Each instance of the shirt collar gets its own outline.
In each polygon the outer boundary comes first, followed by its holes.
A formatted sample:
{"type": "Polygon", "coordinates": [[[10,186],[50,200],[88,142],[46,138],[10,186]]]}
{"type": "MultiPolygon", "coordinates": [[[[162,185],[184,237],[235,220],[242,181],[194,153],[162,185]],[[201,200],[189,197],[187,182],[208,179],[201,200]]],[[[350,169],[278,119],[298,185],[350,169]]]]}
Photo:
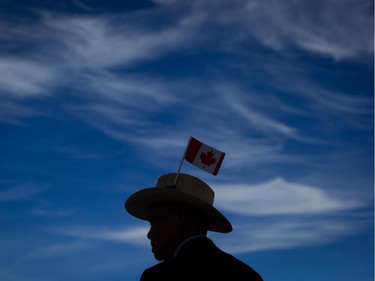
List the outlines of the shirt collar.
{"type": "Polygon", "coordinates": [[[189,237],[181,242],[174,252],[173,257],[174,259],[178,254],[178,253],[183,246],[188,242],[197,238],[206,237],[205,235],[194,235],[190,237],[189,237]]]}

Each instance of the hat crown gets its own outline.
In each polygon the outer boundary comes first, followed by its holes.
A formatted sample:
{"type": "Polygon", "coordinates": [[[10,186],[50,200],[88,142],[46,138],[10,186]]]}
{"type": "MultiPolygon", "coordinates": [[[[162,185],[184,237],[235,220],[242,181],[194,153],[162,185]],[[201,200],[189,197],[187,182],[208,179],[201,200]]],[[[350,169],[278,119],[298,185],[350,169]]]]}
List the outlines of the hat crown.
{"type": "Polygon", "coordinates": [[[214,196],[214,191],[204,182],[199,179],[187,174],[179,174],[176,186],[174,183],[177,173],[170,173],[159,177],[156,187],[145,188],[132,194],[125,202],[125,209],[132,215],[138,218],[149,221],[151,220],[152,204],[160,202],[174,202],[188,205],[201,211],[205,215],[208,220],[208,230],[213,231],[226,233],[232,231],[232,226],[225,216],[213,206],[214,196]]]}
{"type": "Polygon", "coordinates": [[[182,192],[194,197],[207,203],[212,206],[214,201],[214,191],[206,183],[199,179],[190,175],[186,174],[179,174],[176,185],[174,185],[175,178],[177,174],[175,173],[170,173],[164,175],[160,177],[157,182],[156,188],[174,188],[182,192]]]}

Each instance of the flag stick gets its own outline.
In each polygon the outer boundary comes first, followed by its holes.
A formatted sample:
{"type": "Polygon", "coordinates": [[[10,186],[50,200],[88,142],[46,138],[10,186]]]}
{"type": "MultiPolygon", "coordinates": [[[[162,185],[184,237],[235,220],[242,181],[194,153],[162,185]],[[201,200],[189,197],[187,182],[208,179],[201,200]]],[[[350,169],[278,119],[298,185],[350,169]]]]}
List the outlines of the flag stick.
{"type": "Polygon", "coordinates": [[[187,148],[188,148],[192,137],[190,137],[189,141],[186,147],[182,158],[177,172],[174,180],[174,184],[172,185],[176,185],[181,169],[182,166],[184,161],[187,150],[187,148]]]}

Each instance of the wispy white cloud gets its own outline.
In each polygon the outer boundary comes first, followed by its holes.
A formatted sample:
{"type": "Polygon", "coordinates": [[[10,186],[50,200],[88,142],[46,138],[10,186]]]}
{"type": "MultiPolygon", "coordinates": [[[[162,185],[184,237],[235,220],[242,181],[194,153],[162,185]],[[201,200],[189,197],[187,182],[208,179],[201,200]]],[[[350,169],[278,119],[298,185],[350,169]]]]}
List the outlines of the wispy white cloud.
{"type": "MultiPolygon", "coordinates": [[[[275,100],[274,96],[248,95],[246,91],[239,86],[234,88],[227,83],[206,82],[206,89],[200,83],[185,89],[190,94],[184,94],[184,89],[174,83],[141,79],[136,83],[132,79],[129,88],[126,84],[127,78],[120,82],[121,78],[111,74],[110,82],[115,86],[117,81],[124,86],[123,92],[114,90],[98,85],[100,93],[85,104],[68,106],[70,110],[96,128],[113,138],[141,146],[145,155],[152,153],[165,157],[181,154],[189,136],[193,135],[211,143],[217,143],[223,151],[229,153],[225,164],[230,168],[254,166],[264,163],[279,163],[284,162],[313,163],[313,157],[305,160],[303,154],[296,155],[284,154],[284,146],[285,140],[292,139],[300,142],[330,145],[335,144],[325,139],[319,139],[319,135],[306,135],[305,128],[290,126],[288,120],[295,122],[295,116],[312,119],[317,118],[318,125],[324,115],[308,116],[311,111],[307,107],[303,113],[300,106],[293,111],[293,105],[280,100],[277,107],[273,108],[266,104],[268,100],[271,105],[275,100]],[[150,93],[143,94],[143,85],[156,85],[150,93]],[[168,123],[164,122],[167,115],[173,117],[168,123]],[[203,93],[208,87],[209,93],[203,93]],[[176,93],[182,93],[178,98],[176,93]],[[133,101],[127,101],[131,97],[133,101]]],[[[352,107],[352,112],[360,121],[362,112],[354,112],[359,110],[357,104],[366,109],[367,104],[359,98],[353,98],[352,106],[346,98],[336,98],[343,101],[343,106],[347,108],[352,107]]],[[[314,100],[308,94],[298,98],[314,100]]],[[[325,130],[326,124],[322,124],[316,130],[325,130]]],[[[326,114],[332,114],[336,110],[331,108],[326,114]]],[[[353,122],[354,117],[344,117],[353,122]]],[[[85,85],[90,85],[89,79],[85,85]]],[[[336,108],[341,106],[336,103],[336,108]]],[[[105,81],[101,85],[107,85],[105,81]]],[[[96,87],[92,86],[94,92],[96,87]]]]}
{"type": "Polygon", "coordinates": [[[251,219],[240,222],[234,226],[233,233],[226,236],[211,233],[210,235],[217,240],[220,245],[226,250],[232,253],[241,253],[272,250],[297,248],[314,246],[328,244],[354,234],[363,230],[364,226],[363,222],[351,220],[349,221],[342,218],[333,217],[317,218],[289,217],[285,219],[275,220],[268,220],[265,222],[257,221],[253,223],[247,223],[251,219]]]}
{"type": "MultiPolygon", "coordinates": [[[[173,105],[178,101],[178,97],[170,91],[171,89],[176,88],[175,83],[145,76],[128,74],[124,77],[123,75],[116,75],[108,71],[96,71],[98,72],[84,74],[81,78],[82,80],[78,83],[77,88],[82,90],[82,92],[87,93],[87,98],[105,106],[112,106],[116,110],[116,105],[123,110],[139,117],[142,113],[153,112],[157,112],[161,106],[173,105]]],[[[103,113],[108,113],[103,110],[103,113]]]]}
{"type": "Polygon", "coordinates": [[[95,8],[85,3],[83,2],[85,1],[78,0],[74,0],[72,1],[74,5],[81,9],[85,11],[91,12],[95,10],[95,8]]]}
{"type": "Polygon", "coordinates": [[[99,67],[111,67],[121,65],[131,65],[136,62],[154,58],[164,54],[168,51],[172,51],[176,48],[188,42],[192,35],[193,35],[188,26],[181,24],[174,26],[170,26],[157,30],[148,31],[138,26],[132,25],[135,19],[131,18],[127,19],[128,15],[124,14],[122,20],[114,16],[104,17],[99,16],[95,17],[58,17],[45,13],[44,22],[44,27],[49,29],[61,43],[64,49],[60,54],[69,62],[71,66],[76,68],[99,67]]]}
{"type": "Polygon", "coordinates": [[[47,65],[40,62],[29,59],[15,58],[8,58],[0,57],[0,71],[2,74],[0,78],[0,94],[5,95],[10,95],[17,98],[24,98],[49,94],[49,89],[55,81],[55,71],[51,65],[47,65]]]}
{"type": "Polygon", "coordinates": [[[309,103],[311,109],[321,112],[336,114],[340,113],[356,115],[370,115],[372,112],[372,104],[373,100],[372,97],[364,95],[363,93],[357,92],[351,94],[333,89],[333,90],[319,86],[318,84],[314,83],[301,75],[297,76],[292,73],[288,73],[298,79],[299,83],[286,83],[287,81],[286,77],[277,72],[281,69],[275,68],[274,70],[268,69],[274,78],[274,87],[278,88],[290,94],[305,98],[309,103]]]}
{"type": "MultiPolygon", "coordinates": [[[[233,254],[260,251],[274,250],[307,247],[331,243],[338,240],[362,231],[369,225],[365,218],[334,216],[320,216],[318,211],[315,216],[306,216],[297,214],[282,217],[276,216],[267,216],[260,220],[255,216],[250,216],[234,217],[232,222],[234,229],[232,233],[224,235],[212,232],[209,232],[209,237],[213,238],[223,249],[233,254]]],[[[134,227],[130,226],[125,229],[121,229],[110,227],[85,226],[65,227],[50,229],[53,233],[78,239],[104,241],[129,244],[142,247],[149,247],[149,241],[147,238],[148,225],[143,227],[134,227]]]]}
{"type": "MultiPolygon", "coordinates": [[[[280,73],[276,73],[277,69],[271,71],[274,79],[274,87],[286,92],[290,95],[300,98],[302,97],[306,105],[306,111],[309,115],[310,119],[320,120],[324,118],[329,118],[334,121],[334,117],[341,119],[333,130],[338,130],[343,127],[355,128],[361,130],[370,130],[373,126],[373,97],[364,92],[359,91],[355,92],[348,91],[348,92],[332,89],[322,87],[315,83],[301,76],[295,77],[298,81],[298,83],[286,83],[285,78],[281,78],[280,73]]],[[[327,124],[323,124],[323,128],[325,128],[327,124]]],[[[342,79],[352,79],[351,77],[342,79]]]]}
{"type": "Polygon", "coordinates": [[[228,211],[243,215],[291,215],[314,214],[334,213],[363,207],[366,203],[354,198],[346,199],[334,197],[322,189],[317,187],[301,184],[288,182],[281,178],[276,178],[267,182],[256,185],[238,185],[234,184],[228,185],[216,185],[216,201],[219,207],[228,211]]]}
{"type": "MultiPolygon", "coordinates": [[[[126,14],[119,16],[67,16],[42,13],[42,20],[38,24],[29,26],[16,25],[15,31],[8,31],[6,38],[19,43],[30,38],[35,45],[36,38],[44,44],[35,46],[47,54],[42,59],[34,55],[26,59],[18,58],[0,60],[0,68],[4,74],[0,80],[0,89],[11,94],[15,97],[28,97],[36,95],[51,94],[59,87],[66,84],[78,91],[84,86],[99,100],[108,98],[115,103],[100,106],[91,103],[91,110],[100,111],[113,109],[113,116],[116,111],[115,101],[128,107],[120,109],[125,116],[117,115],[116,120],[131,121],[126,113],[130,110],[131,114],[165,102],[173,104],[178,95],[166,89],[167,82],[158,81],[158,79],[132,79],[114,76],[108,71],[102,72],[102,70],[117,66],[128,67],[148,59],[158,59],[172,50],[179,50],[187,45],[198,46],[201,39],[200,32],[194,32],[201,29],[208,39],[212,36],[217,36],[217,32],[205,33],[205,24],[210,21],[215,21],[229,29],[232,40],[224,39],[231,44],[238,44],[237,38],[243,36],[244,29],[237,30],[235,22],[239,21],[242,26],[248,26],[247,32],[261,38],[276,38],[277,43],[285,46],[285,41],[307,42],[303,36],[292,36],[295,26],[300,26],[291,15],[296,14],[298,20],[305,21],[305,17],[299,15],[309,15],[311,3],[308,1],[266,4],[261,1],[243,2],[233,2],[230,6],[220,0],[210,4],[195,2],[184,13],[178,12],[183,18],[174,20],[175,24],[156,28],[149,28],[139,21],[134,21],[135,14],[126,14]],[[267,23],[260,28],[254,29],[258,22],[267,23]],[[195,22],[188,19],[197,17],[201,20],[195,22]],[[269,30],[278,35],[269,37],[269,30]],[[144,101],[141,107],[139,101],[144,101]]],[[[232,108],[252,123],[263,129],[269,129],[290,135],[294,133],[294,127],[266,116],[262,113],[241,103],[231,101],[232,108]]],[[[336,1],[321,1],[318,8],[323,11],[325,21],[310,21],[308,16],[307,23],[298,28],[309,32],[311,28],[333,33],[338,31],[320,27],[315,27],[317,23],[329,25],[330,16],[342,26],[342,22],[335,18],[343,15],[336,15],[336,1]]],[[[321,90],[319,95],[315,96],[318,100],[338,109],[353,110],[353,104],[337,95],[333,96],[321,90]]],[[[353,10],[362,16],[365,4],[355,5],[348,0],[341,4],[343,8],[355,6],[353,10]]],[[[169,4],[164,9],[155,11],[151,9],[142,12],[150,18],[159,17],[161,11],[167,13],[169,4]]],[[[358,22],[361,17],[354,13],[354,26],[361,26],[358,22]]],[[[347,36],[353,42],[359,46],[365,45],[347,36]]],[[[333,36],[322,35],[327,41],[333,36]]],[[[336,43],[344,48],[348,46],[342,43],[336,43]]],[[[179,0],[174,3],[179,6],[179,0]]],[[[338,40],[332,40],[334,45],[338,40]]],[[[172,1],[170,6],[175,6],[172,1]]],[[[216,25],[210,25],[212,29],[216,25]]]]}
{"type": "MultiPolygon", "coordinates": [[[[295,132],[295,129],[275,119],[266,116],[265,113],[262,113],[257,110],[257,106],[259,102],[256,102],[256,99],[247,97],[250,95],[242,92],[241,91],[238,86],[234,87],[228,83],[220,83],[214,87],[228,109],[232,110],[233,115],[239,115],[241,116],[250,123],[252,128],[260,130],[270,134],[279,134],[288,136],[292,136],[295,132]]],[[[267,100],[267,97],[261,97],[267,100]]],[[[261,101],[262,104],[265,101],[261,101]]]]}
{"type": "Polygon", "coordinates": [[[182,0],[153,0],[151,1],[157,4],[164,5],[168,5],[175,4],[181,1],[182,0]]]}
{"type": "Polygon", "coordinates": [[[32,214],[36,216],[49,217],[65,217],[73,215],[75,212],[75,211],[67,209],[54,210],[45,208],[37,207],[36,207],[32,210],[32,214]]]}
{"type": "MultiPolygon", "coordinates": [[[[272,32],[278,32],[274,49],[278,43],[283,47],[288,40],[297,40],[284,33],[283,29],[296,22],[291,18],[291,11],[301,14],[307,13],[310,2],[273,3],[275,7],[280,8],[285,14],[261,1],[237,2],[228,5],[221,1],[206,3],[194,2],[183,12],[174,6],[182,3],[171,3],[162,9],[148,9],[141,12],[152,20],[171,9],[176,9],[182,19],[170,19],[173,25],[146,26],[143,21],[135,20],[136,14],[89,16],[70,16],[42,13],[41,21],[33,26],[16,26],[15,31],[8,31],[6,38],[21,41],[32,38],[33,33],[45,44],[36,46],[45,53],[45,57],[31,56],[26,59],[1,59],[0,69],[11,69],[0,81],[0,87],[8,97],[0,107],[2,120],[9,121],[17,116],[28,116],[37,112],[19,104],[19,98],[43,95],[64,95],[60,87],[80,93],[79,97],[61,106],[112,138],[144,146],[144,151],[169,156],[181,151],[188,136],[193,134],[220,144],[231,156],[226,163],[233,168],[243,165],[256,165],[260,163],[298,160],[298,155],[285,157],[283,150],[285,139],[306,142],[319,142],[317,135],[305,135],[304,129],[296,126],[295,120],[300,117],[325,118],[319,113],[330,114],[337,112],[359,115],[371,112],[368,99],[327,90],[306,81],[303,75],[308,75],[308,71],[295,78],[294,83],[288,83],[289,75],[284,75],[284,67],[270,64],[270,86],[296,96],[303,101],[297,108],[284,97],[261,92],[254,94],[238,80],[231,83],[216,77],[196,77],[194,82],[186,78],[176,79],[172,82],[159,77],[157,73],[152,75],[137,75],[130,71],[120,75],[112,67],[120,66],[127,70],[138,63],[151,59],[160,59],[172,50],[181,50],[187,46],[200,46],[203,34],[217,42],[222,42],[217,32],[206,33],[205,24],[212,21],[233,31],[231,37],[225,36],[225,42],[235,45],[242,40],[248,40],[251,33],[259,39],[270,37],[262,33],[263,28],[254,29],[258,22],[266,22],[265,30],[270,29],[275,25],[281,25],[272,32]],[[237,23],[248,28],[238,30],[237,23]],[[198,28],[202,28],[202,34],[195,32],[198,28]],[[312,108],[316,110],[312,116],[309,112],[312,108]],[[194,22],[193,18],[200,19],[194,22]]],[[[331,4],[320,3],[319,9],[323,9],[326,13],[333,13],[331,4]]],[[[344,118],[351,122],[356,119],[351,115],[344,118]]],[[[344,1],[349,6],[353,5],[351,1],[344,1]]],[[[216,49],[220,44],[211,47],[216,49]]],[[[215,25],[207,25],[215,29],[215,25]]]]}
{"type": "Polygon", "coordinates": [[[9,188],[0,190],[0,201],[11,201],[24,200],[29,199],[41,193],[46,190],[46,187],[36,186],[32,184],[22,184],[24,185],[19,185],[9,188]]]}
{"type": "Polygon", "coordinates": [[[196,12],[209,11],[211,21],[218,23],[222,27],[231,29],[233,41],[243,41],[244,39],[255,38],[264,45],[279,52],[287,52],[292,47],[296,47],[310,53],[328,56],[338,59],[351,59],[370,55],[373,48],[372,35],[372,4],[368,1],[357,1],[351,0],[339,1],[335,0],[325,1],[298,0],[294,1],[282,2],[276,0],[264,2],[265,1],[231,1],[232,5],[228,6],[226,1],[201,2],[197,1],[195,7],[196,12]],[[237,29],[238,25],[242,26],[241,30],[237,29]]]}
{"type": "MultiPolygon", "coordinates": [[[[339,196],[334,196],[317,187],[287,182],[281,178],[277,178],[268,182],[257,185],[215,185],[215,203],[217,208],[230,215],[234,229],[233,233],[225,236],[210,232],[209,236],[213,238],[226,250],[233,253],[240,253],[314,246],[330,243],[362,231],[368,226],[369,215],[354,212],[371,204],[355,198],[344,199],[339,196]]],[[[91,226],[68,226],[50,229],[54,233],[80,239],[90,239],[126,243],[141,246],[150,246],[147,237],[148,226],[145,221],[145,226],[130,226],[126,229],[114,228],[110,226],[105,227],[91,226]]]]}
{"type": "Polygon", "coordinates": [[[75,241],[73,242],[59,243],[47,245],[39,245],[37,249],[32,250],[25,255],[24,258],[27,259],[34,259],[47,258],[64,255],[70,255],[79,252],[85,251],[89,249],[90,249],[90,244],[84,241],[75,241]]]}
{"type": "MultiPolygon", "coordinates": [[[[55,94],[60,87],[67,87],[79,90],[79,86],[84,84],[81,79],[86,80],[87,84],[85,90],[89,91],[93,87],[93,94],[104,95],[111,100],[132,106],[133,100],[140,101],[134,96],[140,96],[158,103],[162,103],[162,91],[157,92],[159,87],[156,79],[151,85],[135,79],[111,79],[110,72],[101,72],[103,69],[118,66],[127,67],[144,60],[157,58],[164,54],[185,44],[190,40],[190,34],[194,35],[185,24],[178,24],[174,26],[167,26],[151,30],[133,23],[137,17],[126,20],[129,15],[123,14],[123,18],[114,16],[72,16],[52,15],[46,12],[40,12],[41,20],[32,24],[22,25],[22,21],[16,21],[12,24],[12,28],[4,28],[3,41],[22,46],[28,42],[38,51],[31,54],[27,51],[9,54],[5,53],[0,59],[0,70],[3,74],[0,80],[0,95],[6,96],[10,103],[14,108],[20,98],[29,98],[55,94]],[[90,73],[90,69],[94,70],[95,78],[90,73]],[[43,56],[37,55],[43,52],[43,56]]],[[[15,115],[14,111],[6,115],[7,119],[15,115]]],[[[164,97],[169,100],[172,96],[164,97]]],[[[145,101],[143,105],[149,104],[145,101]]]]}
{"type": "Polygon", "coordinates": [[[137,245],[150,245],[146,237],[148,230],[148,226],[136,227],[129,227],[125,229],[118,229],[108,227],[88,226],[65,226],[62,228],[53,228],[49,230],[53,232],[62,235],[64,235],[76,238],[87,239],[102,240],[116,242],[127,243],[137,245]]]}
{"type": "Polygon", "coordinates": [[[68,157],[76,159],[80,159],[97,160],[102,159],[107,157],[108,156],[103,153],[97,152],[92,151],[82,148],[67,146],[58,145],[53,147],[52,150],[67,156],[68,157]]]}
{"type": "Polygon", "coordinates": [[[0,104],[0,123],[22,124],[22,118],[24,118],[32,116],[44,116],[47,114],[46,113],[40,110],[31,107],[26,104],[23,104],[11,98],[9,99],[3,98],[2,102],[0,104]]]}

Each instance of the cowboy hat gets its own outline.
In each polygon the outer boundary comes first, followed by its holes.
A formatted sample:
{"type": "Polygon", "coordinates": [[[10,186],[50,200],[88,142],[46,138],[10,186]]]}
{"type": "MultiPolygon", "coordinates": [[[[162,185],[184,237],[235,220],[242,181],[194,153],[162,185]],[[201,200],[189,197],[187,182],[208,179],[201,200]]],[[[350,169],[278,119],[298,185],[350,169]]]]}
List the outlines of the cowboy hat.
{"type": "Polygon", "coordinates": [[[209,222],[208,230],[216,232],[221,232],[226,233],[232,231],[232,226],[225,216],[218,211],[213,205],[214,197],[214,191],[204,182],[197,178],[187,174],[179,174],[176,185],[174,183],[177,173],[170,173],[160,176],[155,187],[146,188],[132,194],[125,202],[125,209],[134,217],[148,221],[150,220],[150,207],[152,203],[161,202],[174,202],[183,204],[199,210],[205,214],[209,222]]]}

